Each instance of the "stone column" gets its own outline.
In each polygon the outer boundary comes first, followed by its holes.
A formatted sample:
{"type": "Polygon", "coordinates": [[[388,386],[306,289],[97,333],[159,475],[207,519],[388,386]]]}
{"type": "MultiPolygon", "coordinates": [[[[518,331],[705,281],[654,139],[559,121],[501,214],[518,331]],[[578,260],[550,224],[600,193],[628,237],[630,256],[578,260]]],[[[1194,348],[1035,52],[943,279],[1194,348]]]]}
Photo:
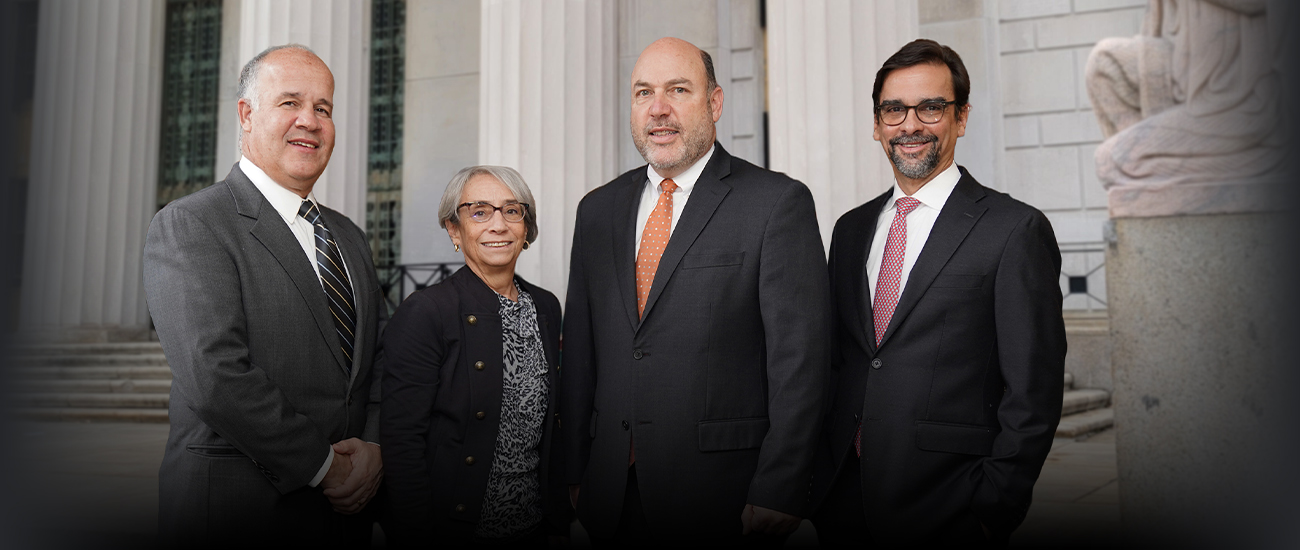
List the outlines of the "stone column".
{"type": "Polygon", "coordinates": [[[280,0],[226,0],[223,4],[222,75],[218,110],[224,121],[219,130],[218,154],[214,174],[223,179],[240,155],[236,143],[238,128],[236,93],[240,68],[252,57],[268,47],[288,43],[298,43],[310,47],[329,67],[335,79],[334,101],[335,147],[328,167],[314,187],[314,193],[321,203],[345,214],[361,227],[365,220],[369,120],[370,44],[370,2],[345,0],[286,1],[280,0]]]}
{"type": "Polygon", "coordinates": [[[63,2],[42,0],[39,7],[36,71],[21,306],[23,329],[68,339],[97,339],[142,336],[149,325],[143,293],[141,267],[144,236],[155,201],[161,102],[161,70],[165,7],[162,0],[121,0],[98,2],[63,2]]]}
{"type": "Polygon", "coordinates": [[[881,193],[892,185],[894,175],[879,144],[872,139],[874,117],[871,96],[875,73],[887,57],[918,34],[918,9],[913,2],[902,0],[836,0],[812,1],[768,0],[767,5],[767,32],[770,169],[784,172],[808,185],[814,196],[824,244],[829,246],[833,225],[840,215],[881,193]]]}
{"type": "Polygon", "coordinates": [[[535,196],[540,238],[518,258],[517,273],[556,294],[563,301],[576,208],[583,194],[616,176],[616,134],[627,127],[616,116],[615,5],[598,0],[487,0],[482,3],[480,52],[479,163],[509,166],[519,170],[535,196]]]}
{"type": "Polygon", "coordinates": [[[438,224],[437,213],[442,194],[450,178],[462,168],[478,163],[479,128],[480,8],[479,4],[458,0],[407,0],[405,89],[403,138],[402,193],[402,263],[463,262],[463,254],[454,251],[446,232],[438,224]]]}

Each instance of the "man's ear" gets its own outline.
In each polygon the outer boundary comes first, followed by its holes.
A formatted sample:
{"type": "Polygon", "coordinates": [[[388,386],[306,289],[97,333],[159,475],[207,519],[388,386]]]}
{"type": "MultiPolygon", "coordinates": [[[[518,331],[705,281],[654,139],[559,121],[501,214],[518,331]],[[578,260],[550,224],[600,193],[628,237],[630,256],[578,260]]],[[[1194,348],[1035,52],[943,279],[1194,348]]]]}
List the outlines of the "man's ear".
{"type": "Polygon", "coordinates": [[[968,102],[956,111],[957,121],[958,137],[964,137],[965,132],[971,106],[968,102]]]}
{"type": "Polygon", "coordinates": [[[251,120],[251,114],[253,110],[251,104],[248,99],[240,98],[237,104],[239,121],[241,130],[246,133],[251,132],[252,125],[251,120]]]}
{"type": "Polygon", "coordinates": [[[714,123],[717,123],[721,116],[724,100],[724,94],[721,87],[717,85],[710,94],[709,100],[712,118],[714,123]]]}

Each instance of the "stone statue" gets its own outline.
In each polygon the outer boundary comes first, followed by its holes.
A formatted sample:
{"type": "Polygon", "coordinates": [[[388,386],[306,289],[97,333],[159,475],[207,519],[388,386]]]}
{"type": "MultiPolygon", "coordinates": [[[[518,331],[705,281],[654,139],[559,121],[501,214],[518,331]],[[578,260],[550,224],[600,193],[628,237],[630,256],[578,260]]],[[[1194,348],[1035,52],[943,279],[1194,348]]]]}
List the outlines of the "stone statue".
{"type": "Polygon", "coordinates": [[[1283,6],[1278,0],[1150,0],[1141,35],[1130,38],[1107,38],[1098,43],[1089,58],[1085,74],[1089,96],[1106,140],[1098,147],[1095,158],[1099,177],[1106,188],[1194,183],[1250,182],[1274,178],[1282,163],[1281,73],[1284,48],[1280,17],[1265,17],[1283,6]]]}

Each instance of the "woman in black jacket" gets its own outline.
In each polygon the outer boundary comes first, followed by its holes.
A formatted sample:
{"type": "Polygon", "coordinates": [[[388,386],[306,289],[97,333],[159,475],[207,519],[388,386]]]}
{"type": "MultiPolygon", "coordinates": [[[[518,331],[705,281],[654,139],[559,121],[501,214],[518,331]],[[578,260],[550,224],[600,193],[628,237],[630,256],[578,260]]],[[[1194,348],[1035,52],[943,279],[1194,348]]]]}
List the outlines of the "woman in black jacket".
{"type": "Polygon", "coordinates": [[[387,489],[393,512],[387,535],[393,546],[546,546],[550,537],[567,537],[570,511],[558,461],[562,447],[556,443],[560,309],[556,296],[517,277],[513,271],[518,256],[538,235],[532,194],[516,170],[497,166],[475,166],[460,171],[448,184],[439,209],[439,219],[458,251],[464,252],[466,266],[441,282],[406,297],[387,326],[380,349],[383,371],[380,431],[387,489]]]}

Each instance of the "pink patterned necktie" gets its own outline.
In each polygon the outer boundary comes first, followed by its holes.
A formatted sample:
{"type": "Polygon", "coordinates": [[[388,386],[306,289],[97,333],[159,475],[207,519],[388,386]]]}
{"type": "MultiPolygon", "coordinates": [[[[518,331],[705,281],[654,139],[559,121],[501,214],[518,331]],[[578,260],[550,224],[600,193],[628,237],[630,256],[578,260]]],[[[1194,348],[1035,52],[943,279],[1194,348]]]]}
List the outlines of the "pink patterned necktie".
{"type": "MultiPolygon", "coordinates": [[[[896,200],[896,212],[890,227],[873,297],[873,315],[876,343],[878,347],[891,319],[899,299],[901,274],[906,245],[906,216],[921,204],[919,200],[911,197],[903,197],[896,200]]],[[[861,457],[861,424],[854,438],[854,447],[858,457],[861,457]]]]}
{"type": "Polygon", "coordinates": [[[921,204],[918,200],[911,197],[903,197],[896,200],[896,212],[890,227],[873,297],[873,314],[876,344],[879,345],[883,335],[890,322],[899,298],[901,274],[905,252],[907,231],[906,216],[921,204]]]}

